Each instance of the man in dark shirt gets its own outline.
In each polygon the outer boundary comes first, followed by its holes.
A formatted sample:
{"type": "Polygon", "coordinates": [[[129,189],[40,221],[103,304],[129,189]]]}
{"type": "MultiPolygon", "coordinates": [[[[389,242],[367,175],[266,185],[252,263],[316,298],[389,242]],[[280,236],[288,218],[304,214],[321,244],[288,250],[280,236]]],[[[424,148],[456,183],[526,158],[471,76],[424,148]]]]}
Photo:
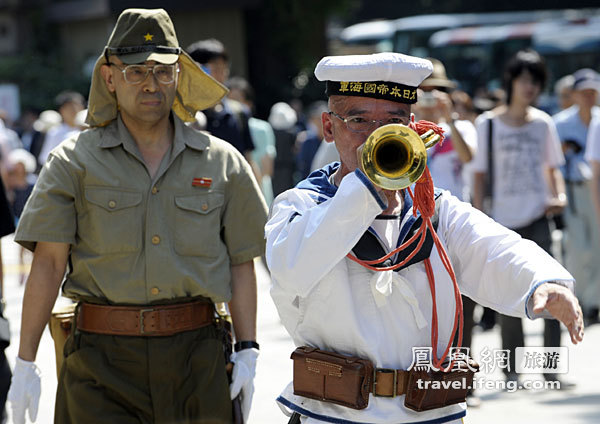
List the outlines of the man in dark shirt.
{"type": "MultiPolygon", "coordinates": [[[[217,137],[226,140],[239,150],[252,165],[250,154],[254,148],[248,125],[249,112],[241,103],[224,97],[221,102],[214,107],[204,111],[207,118],[206,130],[217,137]]],[[[229,77],[229,58],[224,46],[219,40],[212,39],[198,41],[190,45],[186,50],[194,60],[202,66],[204,70],[224,85],[229,77]]]]}

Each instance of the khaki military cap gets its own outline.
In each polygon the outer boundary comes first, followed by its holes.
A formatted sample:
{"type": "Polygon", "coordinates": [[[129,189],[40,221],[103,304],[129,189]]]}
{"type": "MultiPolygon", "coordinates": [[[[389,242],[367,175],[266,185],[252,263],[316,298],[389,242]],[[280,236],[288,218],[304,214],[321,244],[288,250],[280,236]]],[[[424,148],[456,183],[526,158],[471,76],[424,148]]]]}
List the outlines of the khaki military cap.
{"type": "Polygon", "coordinates": [[[108,57],[113,55],[126,64],[144,63],[146,61],[154,61],[165,64],[179,63],[180,71],[178,75],[177,92],[172,109],[177,116],[185,122],[193,122],[197,111],[209,108],[218,103],[228,92],[227,88],[203,71],[200,67],[179,45],[173,24],[167,12],[162,9],[126,9],[120,15],[103,53],[98,59],[94,68],[88,103],[88,114],[85,122],[92,127],[106,125],[117,117],[118,110],[116,96],[108,90],[99,68],[108,63],[108,57]]]}
{"type": "Polygon", "coordinates": [[[162,9],[127,9],[121,13],[107,44],[105,52],[109,55],[115,55],[123,62],[127,64],[141,63],[151,60],[166,64],[171,64],[177,61],[181,52],[172,21],[166,11],[162,9]]]}

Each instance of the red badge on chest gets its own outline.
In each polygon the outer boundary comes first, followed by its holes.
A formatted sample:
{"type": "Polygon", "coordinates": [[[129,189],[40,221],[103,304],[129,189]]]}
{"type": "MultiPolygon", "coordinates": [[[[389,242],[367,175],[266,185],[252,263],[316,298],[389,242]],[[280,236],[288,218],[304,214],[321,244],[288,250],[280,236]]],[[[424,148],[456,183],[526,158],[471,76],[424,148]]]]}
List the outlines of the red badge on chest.
{"type": "Polygon", "coordinates": [[[192,182],[192,186],[199,187],[210,187],[212,183],[212,178],[194,178],[192,182]]]}

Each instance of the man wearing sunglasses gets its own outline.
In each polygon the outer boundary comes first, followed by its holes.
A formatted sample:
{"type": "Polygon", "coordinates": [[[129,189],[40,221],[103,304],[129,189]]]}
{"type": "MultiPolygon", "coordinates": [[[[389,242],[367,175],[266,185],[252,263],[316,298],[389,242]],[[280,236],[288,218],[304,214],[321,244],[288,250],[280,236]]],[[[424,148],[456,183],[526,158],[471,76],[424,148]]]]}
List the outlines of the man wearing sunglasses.
{"type": "Polygon", "coordinates": [[[214,105],[227,93],[226,88],[205,73],[180,49],[170,18],[164,10],[126,9],[120,16],[103,53],[96,63],[90,92],[87,122],[91,129],[65,141],[51,153],[21,219],[15,239],[35,253],[24,299],[20,347],[9,396],[15,423],[25,423],[25,411],[35,421],[40,392],[39,372],[34,363],[40,338],[61,285],[65,295],[78,302],[72,331],[66,343],[57,391],[55,423],[88,423],[93,422],[228,423],[232,421],[232,398],[242,393],[242,412],[247,418],[253,391],[253,380],[258,348],[256,341],[256,281],[252,258],[262,255],[266,207],[250,168],[242,156],[226,142],[194,130],[183,123],[193,121],[196,112],[214,105]],[[231,387],[228,382],[222,340],[214,322],[216,302],[228,302],[237,341],[231,387]]]}

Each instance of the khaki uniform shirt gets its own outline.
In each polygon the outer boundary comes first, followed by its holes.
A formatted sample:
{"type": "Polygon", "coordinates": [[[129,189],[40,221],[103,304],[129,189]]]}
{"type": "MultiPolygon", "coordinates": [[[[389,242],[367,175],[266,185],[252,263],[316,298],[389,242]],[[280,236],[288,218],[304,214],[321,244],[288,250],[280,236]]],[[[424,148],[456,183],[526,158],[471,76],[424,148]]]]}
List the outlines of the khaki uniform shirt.
{"type": "Polygon", "coordinates": [[[65,141],[52,152],[27,203],[16,233],[15,240],[32,251],[38,241],[67,243],[71,245],[69,268],[63,288],[64,294],[72,299],[114,304],[153,304],[179,298],[202,296],[209,297],[215,302],[229,301],[231,297],[230,266],[250,261],[264,252],[264,226],[266,219],[266,206],[248,163],[229,143],[187,127],[178,117],[172,114],[174,122],[174,142],[166,154],[154,179],[150,177],[137,146],[120,117],[105,127],[90,129],[65,141]]]}

